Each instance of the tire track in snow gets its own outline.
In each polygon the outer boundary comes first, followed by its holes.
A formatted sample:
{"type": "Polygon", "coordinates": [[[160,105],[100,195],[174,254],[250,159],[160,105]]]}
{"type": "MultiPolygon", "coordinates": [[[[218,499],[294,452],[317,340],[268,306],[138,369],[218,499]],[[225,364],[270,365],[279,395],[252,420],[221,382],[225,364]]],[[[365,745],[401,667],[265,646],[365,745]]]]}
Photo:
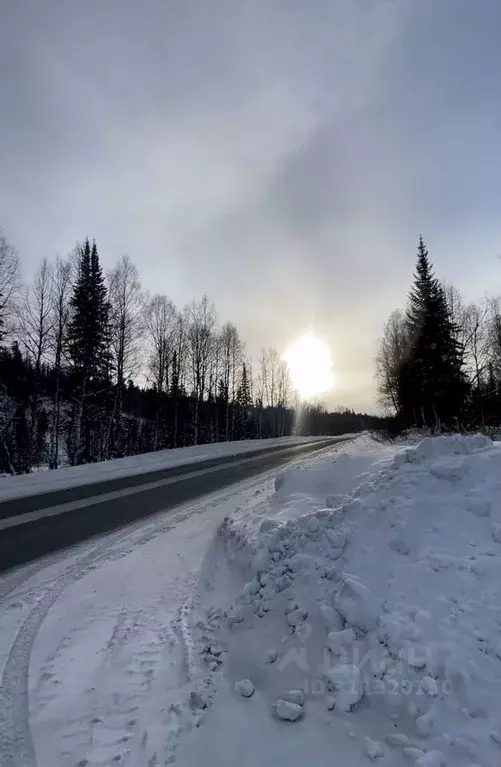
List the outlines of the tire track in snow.
{"type": "Polygon", "coordinates": [[[60,595],[81,571],[79,566],[72,566],[47,592],[31,610],[18,631],[4,667],[0,690],[0,756],[2,767],[36,767],[36,762],[29,724],[28,680],[31,653],[37,633],[48,611],[60,595]]]}
{"type": "Polygon", "coordinates": [[[146,764],[150,767],[174,763],[181,736],[194,725],[192,713],[188,704],[191,685],[197,670],[196,656],[189,623],[191,605],[189,600],[177,610],[174,619],[162,630],[158,663],[158,672],[151,680],[145,705],[141,709],[133,735],[127,744],[128,750],[123,759],[123,764],[127,767],[135,767],[139,764],[146,764]],[[162,654],[165,661],[159,663],[162,654]]]}
{"type": "MultiPolygon", "coordinates": [[[[89,572],[99,563],[122,555],[122,549],[130,545],[130,539],[137,531],[138,526],[109,536],[96,547],[52,579],[52,583],[40,585],[38,592],[46,588],[46,592],[37,602],[19,628],[4,665],[0,686],[0,764],[4,767],[37,767],[29,723],[29,711],[28,682],[31,653],[38,631],[48,611],[66,588],[89,572]],[[120,549],[110,549],[116,542],[121,543],[120,549]]],[[[15,589],[7,587],[6,592],[11,596],[15,589]]],[[[17,583],[23,583],[25,579],[21,573],[17,583]]]]}
{"type": "MultiPolygon", "coordinates": [[[[0,603],[16,593],[17,588],[48,566],[60,564],[69,556],[78,556],[78,549],[84,548],[83,555],[61,572],[56,573],[36,586],[27,586],[25,595],[40,597],[19,627],[5,662],[0,683],[0,764],[4,767],[36,767],[36,760],[29,722],[29,701],[28,688],[30,657],[37,634],[47,613],[66,588],[103,562],[124,556],[136,546],[144,544],[153,538],[168,531],[190,516],[205,513],[232,497],[238,491],[234,485],[206,496],[197,504],[186,504],[146,524],[143,520],[99,539],[100,543],[89,551],[92,542],[80,544],[67,550],[27,566],[9,576],[0,590],[0,603]]],[[[193,646],[184,644],[188,636],[186,622],[184,618],[178,622],[177,636],[183,648],[184,666],[188,678],[190,673],[193,646]]],[[[240,484],[239,492],[248,492],[256,484],[261,484],[275,473],[275,468],[240,484]]],[[[177,717],[177,706],[174,710],[177,717]]]]}

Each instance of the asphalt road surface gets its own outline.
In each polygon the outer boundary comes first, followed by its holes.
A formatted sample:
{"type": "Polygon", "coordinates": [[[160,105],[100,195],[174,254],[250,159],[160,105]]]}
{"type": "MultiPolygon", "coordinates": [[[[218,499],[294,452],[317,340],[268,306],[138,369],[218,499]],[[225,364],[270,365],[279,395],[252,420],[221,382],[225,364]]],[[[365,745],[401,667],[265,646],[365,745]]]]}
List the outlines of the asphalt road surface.
{"type": "Polygon", "coordinates": [[[283,465],[350,439],[351,434],[284,448],[267,448],[248,454],[222,457],[184,466],[171,467],[167,469],[15,499],[0,502],[0,572],[100,534],[104,533],[160,511],[166,511],[191,500],[283,465]]]}

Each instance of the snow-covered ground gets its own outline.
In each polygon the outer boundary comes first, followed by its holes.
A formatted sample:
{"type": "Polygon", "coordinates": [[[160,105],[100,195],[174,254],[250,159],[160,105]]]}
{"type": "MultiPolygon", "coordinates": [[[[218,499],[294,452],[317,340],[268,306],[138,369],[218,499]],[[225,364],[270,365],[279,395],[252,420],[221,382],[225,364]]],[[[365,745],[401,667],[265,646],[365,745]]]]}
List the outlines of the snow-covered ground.
{"type": "Polygon", "coordinates": [[[256,767],[264,765],[357,767],[372,762],[389,767],[500,766],[501,754],[501,448],[483,436],[427,439],[412,447],[380,445],[364,437],[282,470],[208,497],[195,506],[188,506],[52,559],[43,567],[32,565],[0,580],[0,655],[4,656],[0,709],[0,763],[4,766],[66,767],[113,764],[142,767],[175,763],[183,767],[256,767]]]}
{"type": "Polygon", "coordinates": [[[153,452],[102,462],[63,468],[53,471],[38,471],[29,475],[9,476],[0,476],[0,500],[4,500],[74,487],[129,476],[150,472],[222,457],[240,455],[266,449],[294,446],[325,439],[327,437],[285,437],[274,439],[248,440],[215,443],[153,452]]]}

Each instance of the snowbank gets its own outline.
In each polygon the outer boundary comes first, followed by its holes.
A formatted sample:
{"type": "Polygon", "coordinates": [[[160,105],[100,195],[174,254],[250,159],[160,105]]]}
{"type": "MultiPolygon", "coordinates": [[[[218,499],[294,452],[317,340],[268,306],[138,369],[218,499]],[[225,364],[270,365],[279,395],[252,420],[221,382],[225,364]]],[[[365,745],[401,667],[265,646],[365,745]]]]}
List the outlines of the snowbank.
{"type": "MultiPolygon", "coordinates": [[[[386,765],[500,765],[501,748],[501,447],[482,435],[424,438],[419,444],[404,449],[374,444],[366,437],[341,454],[313,460],[277,476],[275,498],[250,516],[242,508],[225,518],[219,537],[234,577],[243,579],[242,591],[232,606],[226,605],[217,628],[217,643],[223,648],[215,679],[219,690],[212,715],[216,724],[218,705],[233,721],[244,709],[254,754],[244,764],[255,765],[277,753],[273,738],[288,738],[274,763],[301,764],[307,747],[315,765],[340,764],[353,767],[370,759],[386,765]],[[243,677],[253,683],[253,698],[238,702],[228,692],[243,677]],[[287,697],[289,690],[304,691],[304,707],[287,697]],[[301,732],[300,741],[288,733],[301,732]]],[[[228,754],[206,739],[205,748],[224,759],[228,754]]]]}

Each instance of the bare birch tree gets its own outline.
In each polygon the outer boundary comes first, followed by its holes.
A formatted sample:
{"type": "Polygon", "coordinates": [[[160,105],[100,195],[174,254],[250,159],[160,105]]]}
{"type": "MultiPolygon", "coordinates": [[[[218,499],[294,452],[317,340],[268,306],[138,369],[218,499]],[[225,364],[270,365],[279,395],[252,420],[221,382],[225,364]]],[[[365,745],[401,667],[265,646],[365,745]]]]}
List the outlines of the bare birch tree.
{"type": "Polygon", "coordinates": [[[41,365],[50,348],[53,323],[52,306],[53,276],[53,269],[47,258],[43,258],[35,273],[32,285],[23,291],[19,324],[20,340],[33,364],[36,374],[39,374],[41,365]]]}
{"type": "Polygon", "coordinates": [[[59,465],[59,452],[61,413],[61,377],[64,359],[64,347],[70,312],[69,301],[72,288],[72,259],[63,260],[58,255],[54,266],[51,300],[52,334],[51,344],[54,361],[54,372],[55,380],[50,435],[50,446],[49,469],[57,469],[59,465]]]}
{"type": "Polygon", "coordinates": [[[193,301],[186,309],[187,321],[187,349],[190,366],[192,393],[194,397],[194,416],[193,420],[194,444],[198,444],[199,438],[199,404],[204,398],[208,390],[209,380],[209,372],[216,348],[216,326],[217,318],[214,304],[205,294],[200,301],[193,301]]]}
{"type": "Polygon", "coordinates": [[[53,269],[47,258],[43,258],[35,273],[32,285],[23,291],[20,306],[18,329],[20,340],[33,366],[34,374],[34,382],[30,405],[29,432],[29,461],[31,465],[40,458],[39,453],[42,447],[39,443],[40,391],[40,379],[42,363],[46,360],[50,347],[53,324],[53,318],[51,309],[53,284],[53,269]]]}
{"type": "Polygon", "coordinates": [[[228,322],[223,325],[219,337],[221,352],[221,379],[222,387],[226,409],[225,412],[225,439],[228,440],[233,437],[234,425],[234,414],[230,425],[230,403],[234,403],[236,396],[236,392],[239,382],[239,373],[241,369],[243,348],[236,326],[232,322],[228,322]]]}
{"type": "Polygon", "coordinates": [[[148,303],[145,310],[145,327],[149,354],[148,365],[149,380],[153,383],[156,393],[156,409],[154,435],[154,449],[157,450],[159,446],[161,411],[161,405],[164,395],[168,393],[171,386],[177,360],[175,354],[178,341],[177,334],[179,330],[179,317],[176,307],[168,297],[162,294],[155,294],[148,303]]]}
{"type": "Polygon", "coordinates": [[[376,357],[376,378],[380,403],[385,409],[397,412],[399,408],[399,374],[408,353],[408,335],[406,329],[405,317],[401,311],[397,310],[392,312],[384,328],[383,335],[380,341],[378,353],[376,357]]]}
{"type": "Polygon", "coordinates": [[[0,226],[0,339],[12,330],[14,317],[15,301],[19,288],[19,257],[16,249],[8,241],[3,231],[0,226]]]}
{"type": "Polygon", "coordinates": [[[118,456],[123,454],[122,436],[122,412],[124,392],[126,381],[136,375],[141,365],[141,354],[142,327],[146,302],[139,278],[138,270],[128,256],[123,256],[107,275],[108,291],[108,299],[110,307],[111,342],[112,350],[112,368],[115,374],[116,387],[112,411],[109,421],[106,452],[109,456],[112,444],[118,456]]]}

